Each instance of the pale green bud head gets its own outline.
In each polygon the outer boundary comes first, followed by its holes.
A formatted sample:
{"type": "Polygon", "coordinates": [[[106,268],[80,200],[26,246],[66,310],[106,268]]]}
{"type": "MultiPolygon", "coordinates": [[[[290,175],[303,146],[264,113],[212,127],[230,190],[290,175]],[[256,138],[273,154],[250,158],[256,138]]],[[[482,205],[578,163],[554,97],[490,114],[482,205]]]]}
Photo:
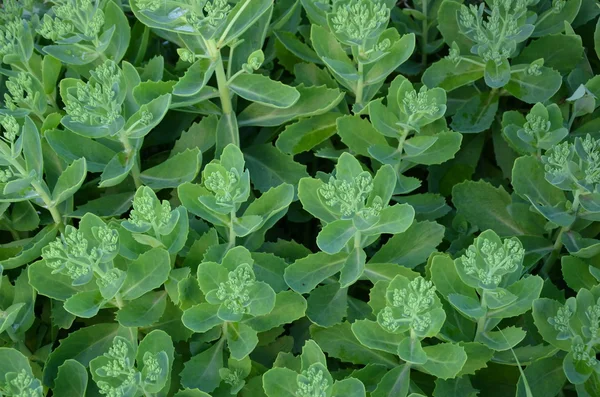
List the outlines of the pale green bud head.
{"type": "Polygon", "coordinates": [[[571,331],[570,320],[575,313],[567,303],[559,308],[556,315],[547,319],[548,323],[553,326],[555,330],[559,331],[557,338],[560,340],[569,339],[571,336],[571,331]]]}
{"type": "Polygon", "coordinates": [[[525,252],[520,241],[515,238],[501,240],[496,233],[491,230],[487,230],[480,235],[461,257],[455,261],[457,270],[462,279],[469,285],[488,290],[494,290],[502,283],[504,276],[509,275],[519,270],[522,264],[524,258],[525,252]]]}
{"type": "Polygon", "coordinates": [[[205,178],[204,183],[205,187],[215,195],[215,199],[220,203],[227,204],[231,203],[240,192],[238,185],[240,179],[236,169],[232,168],[231,170],[226,172],[216,171],[211,173],[205,178]]]}
{"type": "Polygon", "coordinates": [[[8,168],[4,168],[6,169],[0,169],[0,182],[5,183],[6,183],[10,180],[11,180],[14,175],[14,173],[8,168]]]}
{"type": "Polygon", "coordinates": [[[298,388],[296,393],[297,397],[327,397],[327,392],[330,386],[329,381],[322,369],[313,367],[312,367],[302,373],[302,375],[298,377],[298,388]]]}
{"type": "Polygon", "coordinates": [[[226,0],[209,0],[206,4],[204,8],[205,15],[205,19],[208,24],[214,27],[218,25],[222,21],[226,19],[231,9],[231,7],[226,0]]]}
{"type": "Polygon", "coordinates": [[[373,200],[373,204],[367,208],[365,203],[369,195],[373,190],[373,180],[371,176],[368,172],[364,172],[349,181],[337,179],[333,177],[330,178],[329,182],[321,187],[318,192],[326,205],[338,211],[345,217],[351,217],[355,215],[370,216],[378,216],[384,205],[381,199],[377,200],[373,200]]]}
{"type": "Polygon", "coordinates": [[[220,283],[216,293],[217,298],[223,302],[228,309],[237,314],[242,314],[246,312],[246,308],[250,302],[250,288],[255,284],[256,280],[251,265],[245,263],[240,265],[234,270],[228,273],[228,281],[220,283]]]}
{"type": "Polygon", "coordinates": [[[7,383],[6,385],[7,397],[43,397],[43,390],[40,381],[31,376],[24,368],[20,372],[10,372],[5,375],[7,383]]]}
{"type": "Polygon", "coordinates": [[[0,124],[4,128],[3,135],[5,141],[10,143],[14,142],[20,133],[20,125],[14,117],[10,115],[6,115],[0,119],[0,124]]]}
{"type": "Polygon", "coordinates": [[[386,26],[389,20],[390,11],[383,2],[376,0],[351,0],[349,1],[341,1],[334,3],[334,7],[333,11],[330,15],[330,22],[335,32],[345,37],[349,40],[357,44],[361,44],[372,36],[386,26]]]}
{"type": "Polygon", "coordinates": [[[157,381],[161,375],[162,369],[158,360],[155,355],[149,352],[145,352],[143,359],[144,364],[144,368],[146,375],[146,379],[144,380],[148,383],[157,381]]]}

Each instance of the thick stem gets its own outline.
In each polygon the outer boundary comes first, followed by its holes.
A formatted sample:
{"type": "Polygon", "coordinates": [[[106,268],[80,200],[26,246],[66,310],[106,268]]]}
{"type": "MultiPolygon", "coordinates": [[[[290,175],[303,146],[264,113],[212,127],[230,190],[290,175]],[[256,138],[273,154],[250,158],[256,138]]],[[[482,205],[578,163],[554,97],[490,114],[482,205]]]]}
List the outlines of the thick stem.
{"type": "Polygon", "coordinates": [[[229,241],[228,249],[235,247],[236,243],[236,237],[234,229],[234,223],[236,220],[236,214],[235,210],[232,210],[230,214],[229,237],[228,235],[229,241]]]}
{"type": "MultiPolygon", "coordinates": [[[[559,257],[563,246],[562,239],[563,234],[571,229],[571,225],[561,228],[556,237],[554,245],[552,250],[550,254],[546,259],[540,271],[540,273],[544,278],[548,278],[552,268],[556,261],[559,257]]],[[[572,209],[576,217],[580,202],[580,191],[576,191],[574,194],[574,198],[573,202],[572,209]]]]}
{"type": "Polygon", "coordinates": [[[427,55],[428,33],[428,27],[429,29],[428,20],[428,0],[423,0],[422,5],[422,11],[425,17],[422,22],[421,50],[421,55],[422,65],[425,66],[427,65],[427,55]]]}
{"type": "MultiPolygon", "coordinates": [[[[362,105],[363,100],[364,84],[364,66],[360,59],[358,61],[358,72],[359,78],[357,82],[357,88],[355,93],[356,97],[355,102],[358,105],[362,105]]],[[[359,51],[360,52],[362,51],[362,47],[359,51]]]]}
{"type": "MultiPolygon", "coordinates": [[[[31,185],[45,204],[45,208],[50,212],[53,219],[54,223],[58,225],[62,232],[64,226],[61,214],[55,207],[53,202],[51,198],[48,193],[48,189],[42,185],[39,181],[32,181],[31,185]]],[[[22,175],[27,175],[26,171],[17,160],[10,160],[11,165],[22,175]]],[[[11,158],[9,155],[7,158],[11,158]]]]}
{"type": "Polygon", "coordinates": [[[221,102],[221,106],[224,116],[232,113],[233,109],[231,99],[231,95],[229,90],[228,81],[224,66],[222,57],[219,49],[218,49],[214,40],[209,40],[207,43],[210,57],[215,64],[215,72],[219,94],[221,102]]]}
{"type": "Polygon", "coordinates": [[[480,305],[483,310],[484,310],[485,314],[485,315],[480,318],[477,323],[476,335],[480,335],[480,334],[485,332],[485,329],[487,321],[487,304],[485,296],[485,290],[483,290],[481,296],[480,305]]]}

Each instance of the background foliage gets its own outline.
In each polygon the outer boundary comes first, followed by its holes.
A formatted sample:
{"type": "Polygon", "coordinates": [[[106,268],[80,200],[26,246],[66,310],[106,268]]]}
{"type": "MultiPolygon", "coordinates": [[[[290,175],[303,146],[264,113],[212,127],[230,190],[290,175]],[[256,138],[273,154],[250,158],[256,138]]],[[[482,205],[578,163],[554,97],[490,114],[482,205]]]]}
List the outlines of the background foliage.
{"type": "Polygon", "coordinates": [[[346,397],[600,396],[600,191],[600,78],[600,8],[595,0],[410,0],[76,0],[4,0],[0,6],[0,87],[4,100],[0,116],[0,396],[27,397],[141,396],[346,397]]]}

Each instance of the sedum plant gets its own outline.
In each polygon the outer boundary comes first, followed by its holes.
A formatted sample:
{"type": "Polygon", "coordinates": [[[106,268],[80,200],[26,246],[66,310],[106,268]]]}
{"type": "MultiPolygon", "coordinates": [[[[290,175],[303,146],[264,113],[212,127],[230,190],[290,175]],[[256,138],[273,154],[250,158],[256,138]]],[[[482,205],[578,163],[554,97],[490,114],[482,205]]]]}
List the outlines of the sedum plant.
{"type": "Polygon", "coordinates": [[[23,397],[453,397],[498,396],[589,397],[599,395],[598,337],[600,266],[599,111],[600,10],[592,0],[493,0],[482,2],[443,0],[5,0],[0,7],[0,396],[23,397]]]}

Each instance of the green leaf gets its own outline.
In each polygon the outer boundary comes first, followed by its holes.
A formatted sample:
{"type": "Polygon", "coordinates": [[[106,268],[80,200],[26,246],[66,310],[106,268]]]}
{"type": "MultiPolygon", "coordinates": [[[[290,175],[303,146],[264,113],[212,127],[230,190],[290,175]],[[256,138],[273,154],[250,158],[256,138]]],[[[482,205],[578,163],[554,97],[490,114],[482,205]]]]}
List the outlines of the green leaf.
{"type": "Polygon", "coordinates": [[[463,347],[456,344],[448,343],[442,343],[432,346],[428,346],[423,349],[426,354],[428,359],[426,363],[420,366],[425,372],[442,379],[447,379],[455,377],[461,370],[467,360],[467,356],[463,347]]]}
{"type": "Polygon", "coordinates": [[[162,291],[160,292],[150,292],[134,300],[127,302],[124,307],[117,312],[116,319],[123,327],[142,327],[149,326],[157,322],[162,316],[166,307],[166,292],[162,291]]]}
{"type": "Polygon", "coordinates": [[[335,134],[337,127],[336,121],[339,116],[337,113],[324,113],[324,114],[301,119],[294,123],[289,125],[280,133],[276,142],[276,147],[284,153],[294,155],[304,152],[309,151],[335,134]]]}
{"type": "Polygon", "coordinates": [[[347,288],[340,288],[338,282],[317,287],[310,295],[307,300],[307,305],[306,316],[314,323],[323,327],[330,327],[341,322],[347,313],[348,302],[347,304],[348,294],[347,288]]]}
{"type": "Polygon", "coordinates": [[[140,174],[141,181],[147,186],[155,190],[170,188],[175,188],[184,183],[193,181],[199,172],[202,161],[201,153],[198,148],[193,149],[185,149],[185,151],[178,153],[156,166],[146,170],[140,174]]]}
{"type": "Polygon", "coordinates": [[[511,78],[504,88],[513,96],[527,103],[532,104],[545,101],[552,97],[558,90],[562,83],[562,78],[558,72],[545,66],[540,66],[540,74],[531,74],[527,72],[529,65],[517,65],[511,67],[511,78]]]}
{"type": "Polygon", "coordinates": [[[525,369],[519,380],[516,397],[529,397],[556,396],[562,389],[566,380],[565,374],[563,370],[562,362],[563,360],[557,357],[550,357],[534,362],[525,369]],[[526,393],[526,383],[531,394],[526,393]]]}
{"type": "Polygon", "coordinates": [[[382,364],[389,368],[393,368],[397,366],[398,362],[394,355],[383,352],[375,351],[363,346],[353,334],[349,323],[345,322],[328,328],[311,327],[311,336],[328,355],[350,363],[366,365],[369,364],[382,364]]]}
{"type": "Polygon", "coordinates": [[[257,145],[244,149],[244,157],[246,161],[246,165],[250,173],[252,181],[257,189],[263,193],[267,191],[271,188],[286,183],[293,185],[297,185],[300,179],[307,176],[306,167],[294,161],[292,157],[281,152],[271,144],[264,144],[262,145],[257,145]]]}
{"type": "Polygon", "coordinates": [[[241,360],[249,355],[254,349],[258,343],[258,339],[257,332],[247,325],[243,323],[226,323],[226,329],[223,331],[227,339],[228,346],[231,353],[231,357],[237,360],[241,360]]]}
{"type": "Polygon", "coordinates": [[[284,368],[273,368],[266,372],[263,377],[263,385],[265,393],[269,397],[296,397],[296,393],[298,388],[297,379],[298,374],[290,369],[284,368]]]}
{"type": "Polygon", "coordinates": [[[170,260],[168,252],[160,248],[154,248],[142,254],[128,266],[125,282],[121,290],[122,297],[126,300],[132,300],[140,297],[150,291],[161,286],[168,278],[171,269],[170,260]]]}
{"type": "Polygon", "coordinates": [[[235,93],[245,99],[254,102],[260,103],[266,106],[283,109],[288,108],[295,104],[300,99],[300,93],[293,87],[274,81],[267,77],[259,74],[242,74],[233,79],[229,84],[229,88],[235,93]]]}
{"type": "Polygon", "coordinates": [[[353,323],[351,327],[353,333],[360,342],[363,345],[369,348],[378,350],[392,354],[397,354],[399,345],[406,337],[401,334],[391,333],[383,329],[377,322],[369,320],[360,320],[353,323]]]}
{"type": "Polygon", "coordinates": [[[115,150],[95,140],[90,139],[74,133],[68,130],[63,131],[54,129],[45,132],[46,139],[54,151],[63,159],[68,162],[73,162],[81,158],[85,158],[88,171],[93,172],[101,172],[116,154],[115,150]]]}
{"type": "Polygon", "coordinates": [[[86,162],[85,158],[80,158],[69,165],[59,177],[54,187],[52,194],[52,199],[55,206],[74,195],[84,182],[87,172],[86,162]]]}
{"type": "Polygon", "coordinates": [[[360,380],[353,378],[348,378],[343,380],[335,382],[332,389],[332,396],[341,397],[365,397],[366,395],[365,387],[360,380]]]}
{"type": "Polygon", "coordinates": [[[1,260],[0,264],[5,270],[16,268],[33,261],[40,256],[43,247],[55,239],[59,229],[57,225],[48,225],[38,232],[33,238],[11,243],[9,246],[15,248],[11,257],[1,260]]]}
{"type": "Polygon", "coordinates": [[[393,236],[371,259],[369,263],[395,263],[409,268],[413,268],[424,262],[441,242],[444,234],[444,227],[434,222],[424,221],[426,222],[415,222],[404,232],[393,236]]]}
{"type": "Polygon", "coordinates": [[[526,333],[523,329],[516,327],[508,327],[504,329],[498,329],[498,331],[490,331],[478,334],[475,339],[476,342],[482,343],[491,349],[498,351],[502,351],[510,349],[514,347],[526,337],[526,333]]]}
{"type": "Polygon", "coordinates": [[[471,223],[477,226],[482,230],[490,229],[502,236],[527,235],[540,235],[542,231],[539,225],[531,222],[527,222],[527,219],[519,219],[510,212],[512,201],[510,195],[501,187],[497,188],[484,181],[468,181],[455,185],[452,191],[453,202],[459,212],[471,223]]]}
{"type": "Polygon", "coordinates": [[[224,338],[221,341],[216,343],[211,347],[204,351],[195,355],[188,361],[184,364],[184,368],[181,373],[181,383],[184,387],[191,388],[196,388],[209,393],[216,389],[221,382],[221,378],[218,371],[223,367],[223,350],[224,338]]]}
{"type": "Polygon", "coordinates": [[[405,364],[396,367],[385,374],[381,379],[377,385],[377,387],[371,394],[372,397],[407,397],[410,385],[410,366],[405,364]]]}
{"type": "Polygon", "coordinates": [[[352,220],[337,220],[327,224],[323,228],[319,233],[317,237],[317,244],[321,250],[329,254],[336,254],[342,250],[354,235],[357,231],[353,224],[352,220]]]}
{"type": "MultiPolygon", "coordinates": [[[[482,78],[484,74],[484,66],[465,61],[461,62],[457,65],[451,61],[445,58],[429,66],[423,75],[422,80],[425,85],[429,87],[440,87],[447,91],[451,91],[455,89],[466,85],[476,81],[482,78]]],[[[467,58],[480,59],[477,57],[473,57],[467,56],[467,58]]],[[[454,3],[449,1],[446,3],[454,3]]]]}
{"type": "Polygon", "coordinates": [[[35,172],[35,177],[41,179],[43,175],[43,159],[41,142],[38,130],[32,120],[28,116],[25,120],[22,131],[22,136],[23,154],[25,161],[26,170],[28,173],[35,172]]]}
{"type": "Polygon", "coordinates": [[[354,152],[360,155],[366,156],[370,156],[368,150],[371,146],[378,145],[386,145],[387,143],[383,135],[376,131],[370,123],[366,120],[357,115],[353,116],[348,115],[337,118],[337,132],[340,136],[343,143],[347,146],[354,152]]]}
{"type": "Polygon", "coordinates": [[[453,117],[451,126],[453,129],[463,133],[478,133],[489,129],[493,121],[498,110],[499,97],[494,94],[485,92],[474,96],[463,104],[457,111],[453,117]]]}
{"type": "Polygon", "coordinates": [[[284,291],[278,293],[276,296],[275,305],[271,312],[265,315],[248,319],[246,323],[258,332],[264,332],[283,325],[291,323],[298,319],[303,317],[306,311],[307,305],[306,300],[300,295],[292,291],[284,291]]]}
{"type": "Polygon", "coordinates": [[[341,270],[346,260],[347,254],[343,253],[332,255],[320,252],[298,260],[286,268],[284,275],[286,283],[295,291],[299,293],[307,293],[311,291],[320,283],[327,278],[332,276],[341,270]]]}
{"type": "Polygon", "coordinates": [[[120,336],[130,340],[135,340],[135,333],[130,329],[122,327],[115,323],[100,324],[92,325],[73,332],[63,339],[58,347],[54,349],[47,359],[43,374],[43,383],[52,387],[56,379],[60,367],[68,359],[72,359],[87,367],[90,361],[106,352],[112,344],[115,337],[120,336]]]}
{"type": "Polygon", "coordinates": [[[251,126],[278,126],[301,117],[308,117],[323,114],[331,110],[341,102],[345,94],[337,89],[330,89],[324,86],[316,87],[305,87],[301,85],[295,88],[300,94],[300,98],[295,104],[288,108],[283,109],[279,109],[263,105],[264,104],[254,103],[245,108],[238,117],[238,123],[240,127],[251,126]]]}
{"type": "Polygon", "coordinates": [[[85,397],[88,381],[88,373],[85,367],[77,361],[72,359],[67,359],[58,369],[58,374],[55,382],[55,386],[52,392],[65,397],[85,397]]]}

